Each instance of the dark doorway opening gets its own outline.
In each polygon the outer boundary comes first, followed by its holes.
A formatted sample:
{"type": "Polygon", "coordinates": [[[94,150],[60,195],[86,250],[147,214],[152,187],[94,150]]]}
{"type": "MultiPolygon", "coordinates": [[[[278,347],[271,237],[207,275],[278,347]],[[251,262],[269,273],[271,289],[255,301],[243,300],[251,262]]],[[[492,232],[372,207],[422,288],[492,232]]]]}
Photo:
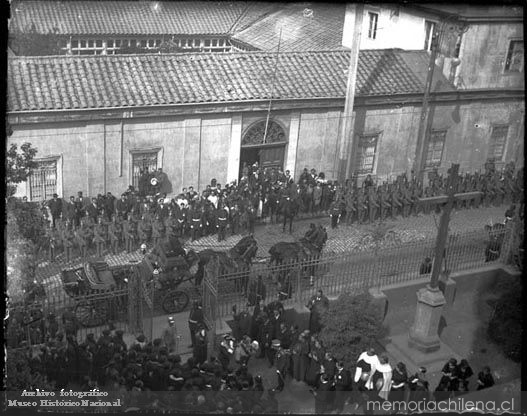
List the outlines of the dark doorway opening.
{"type": "Polygon", "coordinates": [[[281,170],[283,169],[285,147],[284,145],[276,146],[268,146],[265,145],[261,146],[241,147],[239,178],[242,177],[244,164],[250,166],[257,162],[262,169],[267,168],[275,168],[281,170]]]}

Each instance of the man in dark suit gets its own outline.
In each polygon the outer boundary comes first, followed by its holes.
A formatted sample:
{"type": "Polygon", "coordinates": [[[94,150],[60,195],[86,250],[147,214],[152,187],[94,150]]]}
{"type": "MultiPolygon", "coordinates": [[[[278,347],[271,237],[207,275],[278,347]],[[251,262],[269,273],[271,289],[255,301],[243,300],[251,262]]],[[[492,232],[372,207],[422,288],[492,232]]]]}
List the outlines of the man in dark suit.
{"type": "Polygon", "coordinates": [[[336,392],[335,402],[335,406],[337,413],[341,413],[343,411],[344,405],[348,397],[348,393],[345,393],[351,390],[352,383],[352,379],[350,371],[344,368],[343,363],[339,360],[336,364],[336,371],[333,382],[336,392]]]}
{"type": "Polygon", "coordinates": [[[55,227],[57,218],[58,219],[60,219],[62,212],[62,206],[63,204],[62,199],[58,198],[58,194],[54,193],[56,194],[53,194],[53,199],[51,199],[48,203],[52,218],[52,223],[53,227],[55,227]]]}

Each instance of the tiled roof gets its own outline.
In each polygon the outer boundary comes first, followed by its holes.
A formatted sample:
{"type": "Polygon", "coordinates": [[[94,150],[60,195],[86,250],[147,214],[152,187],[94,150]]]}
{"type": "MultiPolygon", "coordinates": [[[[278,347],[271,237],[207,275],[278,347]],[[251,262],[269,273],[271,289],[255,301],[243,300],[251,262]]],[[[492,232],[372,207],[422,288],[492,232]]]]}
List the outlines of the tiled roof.
{"type": "Polygon", "coordinates": [[[233,38],[253,46],[260,50],[272,51],[277,49],[279,39],[280,29],[283,30],[280,45],[280,51],[303,51],[332,50],[342,48],[342,41],[346,4],[304,3],[293,3],[284,6],[255,22],[244,29],[240,30],[240,26],[234,31],[233,38]]]}
{"type": "Polygon", "coordinates": [[[34,24],[37,33],[47,34],[56,30],[61,34],[131,35],[176,34],[226,34],[247,8],[248,2],[228,1],[104,1],[41,0],[35,1],[15,0],[11,7],[10,31],[27,31],[34,24]]]}
{"type": "MultiPolygon", "coordinates": [[[[10,111],[53,110],[143,106],[194,103],[217,103],[250,100],[265,100],[271,97],[273,73],[277,54],[265,52],[244,52],[246,53],[140,55],[17,57],[8,59],[8,107],[10,111]]],[[[350,51],[328,51],[324,52],[293,52],[280,54],[273,99],[290,99],[345,98],[347,74],[350,56],[350,51]]],[[[423,59],[414,59],[415,65],[426,67],[428,54],[423,51],[408,52],[390,49],[360,51],[356,91],[358,96],[406,94],[422,94],[425,82],[416,73],[416,69],[423,72],[423,68],[413,68],[406,63],[408,56],[418,56],[423,55],[423,59]]],[[[454,89],[444,77],[440,90],[449,91],[454,89]]]]}

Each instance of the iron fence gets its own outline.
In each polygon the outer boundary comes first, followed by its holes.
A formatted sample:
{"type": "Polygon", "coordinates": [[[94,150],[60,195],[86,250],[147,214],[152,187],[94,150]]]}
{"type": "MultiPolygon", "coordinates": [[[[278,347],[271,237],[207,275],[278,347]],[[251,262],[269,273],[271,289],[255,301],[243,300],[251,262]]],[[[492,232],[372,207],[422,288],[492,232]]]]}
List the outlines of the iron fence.
{"type": "MultiPolygon", "coordinates": [[[[291,260],[283,264],[273,265],[266,261],[253,264],[250,269],[224,275],[218,277],[218,316],[224,317],[232,314],[232,306],[236,305],[238,309],[253,303],[256,296],[254,289],[258,286],[259,276],[265,287],[265,303],[278,298],[286,305],[294,303],[306,303],[319,289],[329,296],[337,295],[345,291],[361,291],[371,288],[381,288],[389,285],[411,281],[425,277],[430,277],[431,263],[428,268],[424,262],[425,258],[434,259],[435,238],[429,238],[423,241],[394,245],[380,249],[366,252],[350,252],[343,254],[306,258],[300,261],[291,260]]],[[[464,234],[453,234],[449,236],[442,270],[447,274],[485,265],[494,262],[502,261],[500,255],[488,255],[487,250],[490,237],[505,236],[505,241],[510,232],[504,230],[492,231],[479,230],[464,234]]]]}
{"type": "MultiPolygon", "coordinates": [[[[435,238],[430,237],[422,241],[403,244],[391,241],[376,250],[329,254],[323,252],[321,256],[287,261],[281,264],[271,264],[269,259],[263,259],[252,264],[250,268],[217,277],[217,291],[214,295],[215,315],[218,318],[232,315],[232,306],[236,304],[239,310],[249,303],[254,303],[260,294],[265,303],[279,298],[286,306],[295,303],[306,303],[320,288],[326,295],[333,296],[346,291],[360,291],[374,287],[381,288],[392,284],[406,282],[430,276],[431,268],[422,267],[425,257],[434,258],[435,238]]],[[[92,291],[88,294],[73,296],[66,291],[58,279],[49,282],[44,300],[29,305],[11,306],[6,331],[7,346],[16,347],[24,340],[29,344],[37,344],[44,340],[49,327],[48,317],[50,312],[55,313],[59,331],[64,333],[73,319],[77,340],[83,340],[87,333],[99,334],[112,322],[115,328],[134,333],[146,332],[144,326],[147,310],[152,316],[163,314],[160,294],[156,293],[153,299],[138,273],[126,285],[103,291],[92,291]]],[[[484,229],[462,234],[451,233],[447,244],[443,269],[450,273],[481,266],[491,262],[506,262],[509,256],[510,236],[514,234],[510,228],[489,232],[484,229]],[[491,237],[502,238],[503,254],[489,256],[488,247],[491,237]]],[[[184,288],[192,299],[203,295],[195,287],[184,288]]]]}

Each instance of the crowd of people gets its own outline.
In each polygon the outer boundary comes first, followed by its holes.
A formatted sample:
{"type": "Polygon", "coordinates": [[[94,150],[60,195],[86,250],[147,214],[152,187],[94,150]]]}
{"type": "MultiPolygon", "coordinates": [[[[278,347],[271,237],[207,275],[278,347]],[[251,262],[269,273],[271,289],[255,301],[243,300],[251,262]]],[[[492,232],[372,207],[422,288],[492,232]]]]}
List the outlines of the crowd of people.
{"type": "MultiPolygon", "coordinates": [[[[178,352],[180,335],[171,316],[159,339],[147,340],[144,335],[138,335],[130,346],[123,340],[123,332],[110,324],[97,339],[92,333],[81,341],[77,339],[77,334],[66,325],[60,326],[50,316],[43,328],[44,334],[35,354],[22,343],[32,376],[36,380],[42,380],[43,375],[58,390],[92,391],[96,389],[126,396],[125,406],[133,408],[152,406],[167,410],[213,413],[277,413],[281,393],[289,379],[304,383],[315,397],[315,413],[342,412],[347,403],[366,410],[366,401],[401,400],[443,400],[469,389],[469,383],[474,374],[467,361],[450,359],[442,370],[442,376],[435,391],[431,390],[425,368],[421,367],[416,374],[410,374],[402,361],[392,367],[387,356],[369,348],[360,355],[355,363],[344,363],[326,349],[320,335],[320,314],[329,307],[327,299],[320,290],[306,305],[311,311],[309,329],[302,330],[288,317],[281,302],[276,300],[266,304],[261,300],[252,308],[246,307],[241,311],[233,310],[232,333],[223,336],[210,355],[207,330],[199,302],[195,302],[189,316],[189,327],[192,337],[193,355],[184,362],[178,352]],[[265,380],[261,374],[252,374],[250,362],[262,360],[275,369],[277,375],[265,380]],[[167,395],[153,396],[133,394],[140,392],[171,392],[167,395]]],[[[493,386],[494,381],[490,368],[486,367],[477,375],[477,390],[493,386]]],[[[40,386],[20,385],[20,389],[34,389],[40,386]]]]}
{"type": "MultiPolygon", "coordinates": [[[[200,194],[191,186],[183,188],[179,194],[172,198],[163,193],[166,174],[160,170],[154,173],[142,172],[137,190],[132,186],[118,198],[109,193],[92,198],[84,197],[82,191],[64,201],[56,195],[45,204],[50,226],[48,232],[50,261],[54,261],[59,251],[63,251],[66,262],[71,260],[74,248],[81,257],[86,257],[91,250],[99,257],[107,251],[114,253],[124,250],[131,252],[143,244],[155,244],[164,238],[173,237],[196,239],[216,233],[220,242],[228,235],[253,233],[257,220],[275,220],[284,200],[294,200],[297,213],[308,215],[331,215],[332,228],[343,222],[349,225],[412,215],[427,214],[440,206],[422,202],[418,199],[445,194],[447,179],[435,171],[429,173],[427,186],[423,186],[413,177],[409,180],[405,173],[390,183],[376,184],[369,174],[359,187],[355,177],[343,183],[326,180],[323,172],[305,168],[296,182],[287,170],[283,172],[274,168],[260,169],[257,163],[252,166],[244,166],[240,181],[221,186],[214,178],[200,194]]],[[[456,202],[456,209],[503,204],[517,204],[523,213],[523,168],[516,171],[512,162],[501,171],[497,171],[492,164],[485,165],[485,172],[461,175],[456,184],[456,192],[481,191],[481,197],[456,202]]]]}

